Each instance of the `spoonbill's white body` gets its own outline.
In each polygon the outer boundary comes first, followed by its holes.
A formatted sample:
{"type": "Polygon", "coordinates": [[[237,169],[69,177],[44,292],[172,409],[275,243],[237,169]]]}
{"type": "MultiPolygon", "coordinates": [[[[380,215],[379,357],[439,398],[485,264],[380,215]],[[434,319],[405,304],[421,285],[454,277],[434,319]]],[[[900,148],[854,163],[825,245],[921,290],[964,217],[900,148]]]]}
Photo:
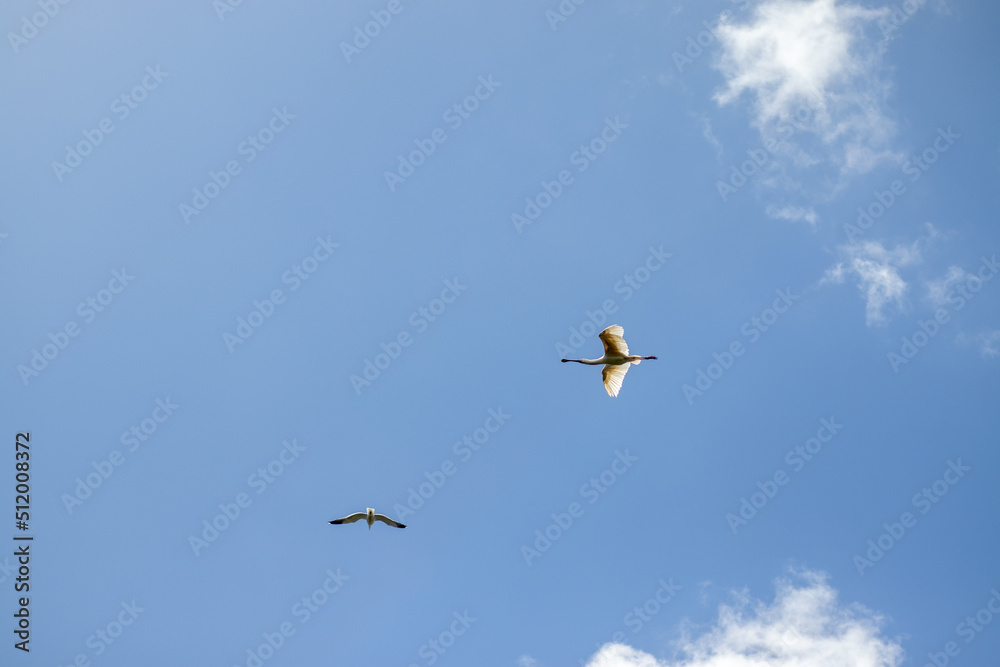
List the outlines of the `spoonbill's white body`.
{"type": "Polygon", "coordinates": [[[366,508],[366,512],[358,512],[336,520],[329,521],[330,524],[343,524],[352,523],[364,519],[368,523],[369,530],[376,520],[385,523],[390,526],[400,528],[405,528],[405,525],[395,521],[382,514],[376,514],[372,508],[366,508]]]}
{"type": "Polygon", "coordinates": [[[575,362],[588,365],[604,365],[603,372],[603,380],[604,386],[609,396],[616,397],[621,389],[624,378],[630,365],[637,364],[646,359],[657,359],[657,356],[647,356],[629,355],[629,349],[623,338],[623,328],[617,324],[608,327],[599,334],[605,349],[604,356],[598,359],[561,359],[561,362],[575,362]]]}

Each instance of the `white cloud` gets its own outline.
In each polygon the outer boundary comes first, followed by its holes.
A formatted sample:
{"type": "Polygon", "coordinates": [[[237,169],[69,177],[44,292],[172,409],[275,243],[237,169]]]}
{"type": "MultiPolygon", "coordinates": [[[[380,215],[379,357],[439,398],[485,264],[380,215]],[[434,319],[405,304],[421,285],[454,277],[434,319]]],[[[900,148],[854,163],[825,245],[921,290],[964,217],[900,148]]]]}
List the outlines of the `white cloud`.
{"type": "Polygon", "coordinates": [[[609,643],[602,647],[591,659],[587,664],[587,667],[661,667],[662,664],[651,655],[623,644],[609,643]]]}
{"type": "Polygon", "coordinates": [[[859,282],[859,288],[866,301],[866,322],[869,326],[885,324],[887,319],[884,311],[888,305],[895,304],[900,310],[906,306],[904,298],[907,288],[907,284],[898,273],[898,268],[921,261],[919,246],[922,240],[918,240],[908,247],[898,246],[889,252],[880,243],[872,241],[840,248],[845,260],[828,269],[821,283],[842,283],[848,274],[855,274],[859,282]]]}
{"type": "Polygon", "coordinates": [[[1000,330],[988,330],[971,337],[963,333],[958,335],[957,342],[964,345],[974,342],[979,346],[980,353],[984,359],[992,359],[1000,356],[1000,330]]]}
{"type": "Polygon", "coordinates": [[[711,580],[707,580],[699,583],[697,589],[699,600],[702,605],[707,605],[709,602],[708,594],[708,590],[712,584],[711,580]]]}
{"type": "Polygon", "coordinates": [[[518,667],[537,667],[538,663],[534,658],[528,655],[521,655],[518,660],[518,667]]]}
{"type": "Polygon", "coordinates": [[[765,212],[768,217],[776,219],[783,219],[793,221],[804,220],[814,226],[818,219],[817,215],[812,207],[806,208],[789,205],[782,207],[778,207],[774,205],[769,205],[765,212]]]}
{"type": "Polygon", "coordinates": [[[827,583],[824,574],[805,572],[797,576],[798,582],[778,580],[776,600],[770,606],[760,601],[753,602],[745,592],[738,596],[736,605],[721,605],[717,622],[711,630],[695,638],[684,637],[676,644],[680,661],[660,660],[649,654],[622,644],[606,644],[590,660],[588,667],[843,667],[895,667],[902,663],[903,651],[899,644],[885,637],[881,631],[883,618],[859,605],[840,606],[835,592],[827,583]]]}
{"type": "Polygon", "coordinates": [[[721,144],[717,138],[713,133],[710,120],[707,117],[701,116],[703,127],[702,135],[706,140],[716,151],[717,155],[722,156],[722,148],[721,144]]]}
{"type": "Polygon", "coordinates": [[[984,358],[992,358],[1000,356],[1000,330],[992,330],[992,331],[981,333],[976,338],[980,345],[980,352],[984,358]]]}
{"type": "Polygon", "coordinates": [[[967,272],[957,266],[951,266],[945,275],[940,278],[927,282],[928,298],[935,307],[940,307],[946,304],[948,295],[956,285],[966,280],[968,276],[967,272]]]}
{"type": "MultiPolygon", "coordinates": [[[[832,161],[844,172],[866,173],[883,160],[899,158],[887,147],[895,127],[884,111],[889,86],[877,76],[880,54],[873,24],[890,13],[887,8],[873,10],[835,0],[766,0],[756,7],[752,20],[745,24],[723,24],[717,32],[722,50],[716,66],[726,78],[726,87],[714,97],[721,106],[732,103],[747,93],[754,99],[755,123],[765,141],[791,139],[797,130],[816,136],[832,161]]],[[[818,158],[801,153],[795,159],[800,164],[815,163],[818,158]]]]}

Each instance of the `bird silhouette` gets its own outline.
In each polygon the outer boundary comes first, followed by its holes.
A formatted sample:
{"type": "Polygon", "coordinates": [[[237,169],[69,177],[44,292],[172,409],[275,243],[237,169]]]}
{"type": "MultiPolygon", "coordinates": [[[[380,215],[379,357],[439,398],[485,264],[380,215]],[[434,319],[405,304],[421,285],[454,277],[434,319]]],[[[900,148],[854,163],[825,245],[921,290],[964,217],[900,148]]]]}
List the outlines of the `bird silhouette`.
{"type": "Polygon", "coordinates": [[[370,529],[375,520],[380,521],[390,526],[400,528],[406,528],[404,524],[395,521],[383,514],[376,514],[372,508],[366,508],[366,512],[358,512],[336,520],[329,521],[330,524],[343,524],[352,523],[364,519],[366,520],[369,528],[370,529]]]}

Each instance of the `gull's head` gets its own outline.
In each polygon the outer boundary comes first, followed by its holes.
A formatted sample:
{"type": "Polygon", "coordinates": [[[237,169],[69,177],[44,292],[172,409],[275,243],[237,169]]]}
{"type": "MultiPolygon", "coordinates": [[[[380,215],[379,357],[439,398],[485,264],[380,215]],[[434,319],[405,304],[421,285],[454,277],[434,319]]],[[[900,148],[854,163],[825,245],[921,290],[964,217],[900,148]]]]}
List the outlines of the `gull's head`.
{"type": "Polygon", "coordinates": [[[374,521],[374,508],[366,508],[366,512],[367,514],[366,519],[369,529],[369,531],[372,526],[374,521]]]}

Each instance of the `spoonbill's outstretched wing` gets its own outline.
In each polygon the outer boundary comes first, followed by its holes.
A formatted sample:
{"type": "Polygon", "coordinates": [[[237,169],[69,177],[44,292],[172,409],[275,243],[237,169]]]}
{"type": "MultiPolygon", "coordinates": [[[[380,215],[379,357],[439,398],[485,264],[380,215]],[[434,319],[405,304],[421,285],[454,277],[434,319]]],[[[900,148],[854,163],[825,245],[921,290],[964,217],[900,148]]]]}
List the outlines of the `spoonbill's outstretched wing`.
{"type": "Polygon", "coordinates": [[[344,524],[351,523],[367,518],[367,512],[358,512],[336,520],[329,521],[330,524],[344,524]]]}
{"type": "Polygon", "coordinates": [[[605,356],[617,356],[624,357],[629,356],[629,350],[627,345],[623,338],[623,328],[618,325],[613,325],[608,327],[599,334],[604,346],[605,356]]]}
{"type": "Polygon", "coordinates": [[[405,525],[395,521],[385,515],[376,513],[374,516],[374,519],[385,523],[390,526],[400,528],[405,528],[405,525]]]}
{"type": "Polygon", "coordinates": [[[608,364],[603,367],[603,380],[604,386],[608,394],[612,397],[616,397],[621,389],[624,378],[631,364],[627,363],[619,365],[612,365],[608,364]]]}

